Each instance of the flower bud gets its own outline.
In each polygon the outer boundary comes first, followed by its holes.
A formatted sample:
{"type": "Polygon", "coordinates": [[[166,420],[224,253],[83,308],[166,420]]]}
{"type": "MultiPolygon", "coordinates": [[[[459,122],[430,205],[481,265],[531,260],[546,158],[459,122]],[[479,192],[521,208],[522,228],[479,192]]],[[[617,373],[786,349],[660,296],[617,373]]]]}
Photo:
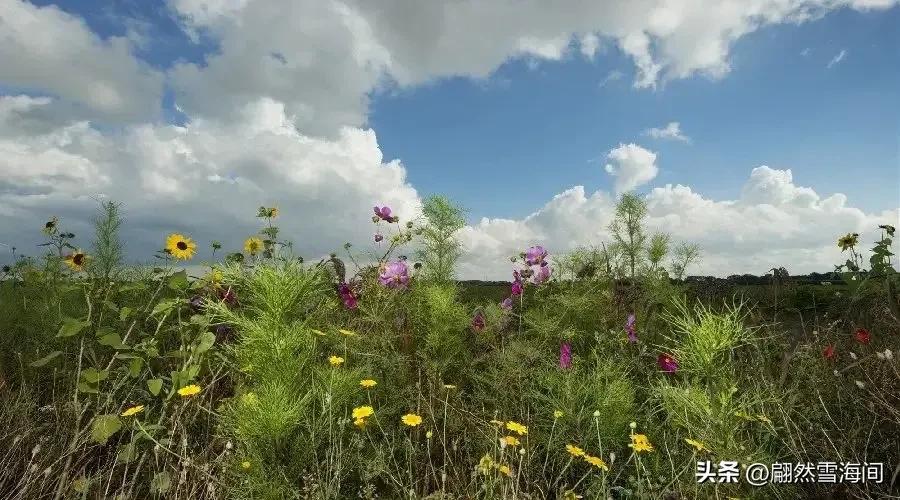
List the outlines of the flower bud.
{"type": "MultiPolygon", "coordinates": [[[[636,429],[636,422],[632,422],[634,421],[630,422],[629,427],[632,429],[636,429]]],[[[599,412],[595,412],[596,415],[599,412]]],[[[599,416],[598,414],[597,416],[599,416]]]]}

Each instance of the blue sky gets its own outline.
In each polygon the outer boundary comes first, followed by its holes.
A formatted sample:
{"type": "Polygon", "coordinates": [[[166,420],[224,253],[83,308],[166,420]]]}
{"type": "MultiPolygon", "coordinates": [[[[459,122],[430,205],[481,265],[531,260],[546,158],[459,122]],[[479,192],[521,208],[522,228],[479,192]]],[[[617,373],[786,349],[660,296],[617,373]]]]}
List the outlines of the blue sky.
{"type": "Polygon", "coordinates": [[[465,249],[461,277],[507,278],[508,256],[537,243],[556,253],[607,242],[614,197],[629,188],[646,196],[651,208],[647,226],[702,245],[705,257],[695,273],[759,273],[778,264],[797,271],[824,270],[844,258],[834,244],[836,236],[851,231],[873,239],[878,223],[900,223],[900,91],[900,0],[768,0],[742,10],[739,3],[714,0],[681,3],[659,0],[553,3],[488,0],[435,3],[411,1],[305,0],[7,1],[0,8],[0,196],[0,243],[30,241],[47,216],[65,214],[76,233],[88,233],[98,197],[126,202],[128,247],[138,260],[152,255],[167,227],[193,236],[201,245],[200,258],[209,257],[208,241],[219,240],[232,251],[259,228],[253,215],[259,205],[279,205],[284,233],[304,256],[326,255],[350,241],[360,249],[372,244],[371,206],[389,204],[404,218],[414,218],[425,195],[445,194],[467,209],[469,225],[458,235],[465,249]],[[648,135],[677,122],[687,141],[648,135]],[[591,36],[601,41],[599,50],[588,56],[591,36]]]}
{"type": "Polygon", "coordinates": [[[717,198],[736,198],[752,167],[763,165],[792,169],[797,184],[812,187],[821,193],[843,192],[860,207],[871,211],[895,205],[900,197],[898,146],[900,99],[900,8],[884,12],[861,12],[843,9],[810,24],[770,26],[739,40],[731,52],[732,71],[720,81],[700,76],[669,82],[657,91],[632,88],[632,63],[613,46],[590,62],[575,56],[563,62],[542,62],[535,71],[523,60],[505,64],[485,83],[461,78],[409,90],[377,94],[370,119],[386,157],[403,159],[413,184],[426,193],[448,192],[470,211],[470,217],[523,217],[535,209],[536,200],[546,200],[569,186],[583,184],[588,190],[609,189],[612,180],[602,171],[607,151],[622,142],[635,142],[659,153],[660,172],[653,184],[680,183],[717,198]],[[643,130],[677,120],[692,144],[642,137],[643,130]],[[624,73],[623,77],[599,87],[612,70],[624,73]],[[846,57],[829,69],[827,63],[844,49],[846,57]]]}

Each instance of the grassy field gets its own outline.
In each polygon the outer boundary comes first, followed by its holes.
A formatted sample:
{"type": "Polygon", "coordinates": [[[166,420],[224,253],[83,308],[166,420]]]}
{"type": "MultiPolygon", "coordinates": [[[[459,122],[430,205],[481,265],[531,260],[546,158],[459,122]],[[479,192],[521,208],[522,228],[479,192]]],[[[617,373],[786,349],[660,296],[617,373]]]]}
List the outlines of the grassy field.
{"type": "MultiPolygon", "coordinates": [[[[0,498],[506,498],[886,498],[900,494],[900,339],[896,276],[887,256],[862,272],[856,241],[846,247],[851,259],[834,285],[805,285],[775,276],[768,285],[742,286],[678,280],[690,262],[666,266],[649,239],[605,253],[590,248],[557,256],[540,247],[530,247],[510,261],[511,283],[453,282],[452,270],[460,249],[452,239],[454,220],[432,211],[420,226],[378,219],[379,232],[395,234],[383,243],[381,258],[368,264],[352,254],[303,264],[278,237],[274,209],[261,208],[262,232],[194,277],[180,270],[197,249],[188,235],[162,235],[159,267],[124,267],[116,205],[104,206],[90,251],[80,251],[58,221],[47,221],[48,254],[12,263],[3,270],[0,301],[0,498]],[[854,481],[842,467],[834,483],[774,481],[751,486],[739,465],[737,482],[698,482],[697,471],[706,461],[748,464],[807,463],[827,473],[827,463],[882,464],[882,478],[854,481]],[[404,247],[413,258],[398,259],[404,247]]],[[[893,227],[872,252],[890,248],[893,227]]]]}

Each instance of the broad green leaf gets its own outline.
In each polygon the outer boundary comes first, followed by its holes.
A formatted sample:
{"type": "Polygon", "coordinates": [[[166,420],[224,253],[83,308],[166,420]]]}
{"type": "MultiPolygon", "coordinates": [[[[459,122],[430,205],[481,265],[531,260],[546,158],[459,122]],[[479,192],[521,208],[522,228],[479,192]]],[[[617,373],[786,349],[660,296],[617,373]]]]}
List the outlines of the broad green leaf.
{"type": "Polygon", "coordinates": [[[154,475],[150,485],[152,492],[157,493],[163,494],[167,492],[171,486],[171,479],[170,475],[168,471],[163,471],[154,475]]]}
{"type": "Polygon", "coordinates": [[[124,321],[130,316],[132,312],[131,308],[126,306],[119,310],[119,317],[120,321],[124,321]]]}
{"type": "Polygon", "coordinates": [[[189,284],[186,271],[183,270],[176,273],[169,277],[168,282],[169,287],[178,290],[186,288],[189,284]]]}
{"type": "Polygon", "coordinates": [[[91,434],[94,441],[101,444],[105,444],[108,439],[119,430],[121,429],[122,425],[121,421],[118,416],[110,414],[106,415],[99,415],[94,418],[91,434]]]}
{"type": "Polygon", "coordinates": [[[42,358],[31,363],[30,362],[30,366],[35,368],[44,366],[51,361],[61,354],[61,351],[54,351],[42,358]]]}
{"type": "Polygon", "coordinates": [[[98,339],[98,344],[116,348],[125,347],[122,343],[120,335],[116,333],[109,333],[98,339]]]}
{"type": "Polygon", "coordinates": [[[84,393],[95,394],[99,393],[99,390],[95,386],[82,382],[77,385],[79,391],[84,393]]]}
{"type": "Polygon", "coordinates": [[[134,442],[131,442],[121,447],[116,458],[116,462],[125,464],[133,462],[137,458],[138,452],[134,442]]]}
{"type": "Polygon", "coordinates": [[[147,381],[147,385],[150,392],[153,396],[157,396],[160,393],[163,383],[162,379],[151,379],[147,381]]]}
{"type": "Polygon", "coordinates": [[[84,370],[81,375],[82,379],[86,382],[90,384],[95,384],[99,382],[108,378],[109,373],[105,370],[97,370],[95,367],[91,367],[84,370]]]}
{"type": "Polygon", "coordinates": [[[137,378],[140,374],[142,370],[144,361],[142,358],[135,358],[130,362],[129,367],[129,375],[133,378],[137,378]]]}
{"type": "Polygon", "coordinates": [[[170,311],[175,305],[177,301],[171,300],[165,300],[158,303],[154,308],[151,313],[152,316],[170,311]]]}
{"type": "Polygon", "coordinates": [[[71,318],[65,318],[56,337],[70,337],[78,334],[85,328],[90,325],[90,321],[84,321],[71,318]]]}
{"type": "Polygon", "coordinates": [[[196,348],[196,353],[201,354],[207,351],[212,347],[215,342],[215,334],[207,331],[200,335],[200,338],[196,348]]]}

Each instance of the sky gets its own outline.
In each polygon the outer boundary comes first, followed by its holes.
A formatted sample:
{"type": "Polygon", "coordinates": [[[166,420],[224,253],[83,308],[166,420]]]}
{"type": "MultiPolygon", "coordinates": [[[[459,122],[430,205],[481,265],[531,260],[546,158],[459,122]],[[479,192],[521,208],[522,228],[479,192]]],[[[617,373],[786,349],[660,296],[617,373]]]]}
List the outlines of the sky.
{"type": "Polygon", "coordinates": [[[625,0],[544,2],[537,0],[451,1],[214,0],[31,2],[0,0],[0,262],[13,259],[3,246],[35,256],[44,220],[57,215],[87,247],[99,200],[110,199],[124,203],[126,248],[131,259],[148,259],[173,230],[192,236],[200,245],[199,260],[210,258],[209,242],[219,240],[231,251],[259,229],[256,206],[280,206],[279,225],[298,253],[314,260],[351,242],[360,253],[374,250],[371,206],[388,204],[404,221],[417,217],[424,197],[443,193],[466,209],[467,225],[457,235],[465,250],[458,272],[462,278],[509,279],[509,257],[537,243],[556,254],[611,241],[608,229],[617,196],[632,190],[645,197],[649,206],[648,228],[700,246],[704,256],[689,274],[760,274],[780,265],[795,273],[829,270],[843,260],[835,239],[846,232],[860,232],[864,246],[871,247],[879,224],[898,224],[900,213],[900,8],[895,0],[625,0]]]}

